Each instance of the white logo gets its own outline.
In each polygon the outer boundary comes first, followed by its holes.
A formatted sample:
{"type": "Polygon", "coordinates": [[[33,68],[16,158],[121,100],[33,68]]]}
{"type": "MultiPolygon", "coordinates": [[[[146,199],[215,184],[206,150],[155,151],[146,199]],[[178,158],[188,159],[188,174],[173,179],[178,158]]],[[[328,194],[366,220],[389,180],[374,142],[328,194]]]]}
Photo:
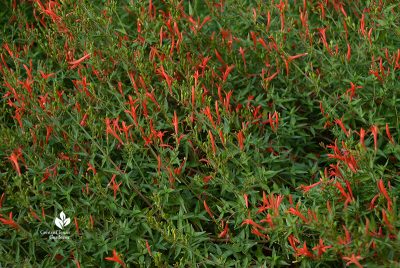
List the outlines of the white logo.
{"type": "Polygon", "coordinates": [[[64,212],[62,211],[59,216],[59,218],[56,217],[55,221],[55,225],[62,230],[64,227],[70,224],[70,218],[66,218],[66,216],[64,212]]]}

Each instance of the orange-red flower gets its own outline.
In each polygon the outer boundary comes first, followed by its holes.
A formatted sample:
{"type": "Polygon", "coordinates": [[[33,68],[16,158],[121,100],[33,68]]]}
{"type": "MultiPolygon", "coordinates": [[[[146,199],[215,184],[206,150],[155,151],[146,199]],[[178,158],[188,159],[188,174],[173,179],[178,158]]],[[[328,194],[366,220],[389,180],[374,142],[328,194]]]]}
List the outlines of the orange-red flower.
{"type": "Polygon", "coordinates": [[[13,220],[13,216],[11,211],[9,214],[9,219],[3,218],[2,214],[0,214],[0,222],[6,225],[8,225],[13,228],[18,230],[19,229],[19,225],[13,220]]]}
{"type": "Polygon", "coordinates": [[[210,130],[208,131],[211,143],[213,154],[216,154],[216,150],[215,141],[213,135],[210,130]]]}
{"type": "Polygon", "coordinates": [[[392,144],[394,144],[394,140],[390,132],[390,130],[388,124],[386,124],[386,133],[389,140],[392,144]]]}
{"type": "Polygon", "coordinates": [[[387,202],[388,210],[391,210],[392,205],[392,201],[384,185],[384,183],[382,179],[380,179],[378,183],[378,188],[382,195],[386,198],[387,202]]]}
{"type": "Polygon", "coordinates": [[[246,219],[242,222],[241,226],[246,225],[251,225],[256,228],[263,230],[264,230],[266,229],[262,226],[258,224],[251,219],[246,219]]]}
{"type": "Polygon", "coordinates": [[[314,247],[313,250],[317,250],[318,252],[318,256],[320,256],[324,253],[325,253],[327,249],[332,248],[332,245],[326,246],[328,245],[324,245],[324,242],[322,238],[319,239],[319,244],[314,247]]]}
{"type": "Polygon", "coordinates": [[[296,253],[297,256],[302,256],[311,257],[311,258],[315,256],[308,250],[307,245],[305,240],[302,248],[297,248],[296,253]]]}
{"type": "Polygon", "coordinates": [[[84,56],[77,60],[70,61],[67,63],[71,66],[68,68],[73,69],[80,65],[80,63],[81,63],[87,59],[90,58],[91,54],[86,54],[86,53],[85,51],[84,56]]]}
{"type": "Polygon", "coordinates": [[[213,218],[214,218],[213,214],[212,213],[206,202],[206,200],[204,200],[203,203],[205,209],[212,219],[213,218]]]}
{"type": "Polygon", "coordinates": [[[218,236],[219,238],[223,238],[226,237],[227,233],[228,235],[229,227],[227,221],[224,226],[224,222],[222,220],[222,225],[224,228],[224,229],[218,236]]]}
{"type": "Polygon", "coordinates": [[[342,120],[343,119],[335,119],[335,123],[340,126],[340,127],[343,131],[348,138],[350,134],[350,133],[346,128],[343,123],[342,120]]]}
{"type": "Polygon", "coordinates": [[[358,262],[363,258],[360,256],[355,256],[354,252],[350,257],[344,256],[346,257],[342,257],[343,260],[347,261],[346,266],[349,266],[350,264],[354,264],[358,267],[360,268],[364,267],[358,262]]]}
{"type": "Polygon", "coordinates": [[[298,205],[300,204],[297,204],[296,208],[291,207],[290,209],[289,207],[288,213],[295,215],[302,219],[305,223],[308,223],[308,221],[306,217],[298,210],[298,205]]]}
{"type": "Polygon", "coordinates": [[[111,186],[114,192],[114,199],[116,199],[116,195],[118,190],[119,190],[119,188],[122,183],[121,181],[118,185],[115,181],[115,179],[117,175],[115,173],[112,177],[111,182],[110,180],[109,186],[111,183],[111,186]]]}
{"type": "Polygon", "coordinates": [[[377,141],[378,131],[378,127],[376,125],[372,125],[371,127],[371,131],[373,136],[374,142],[374,147],[376,151],[377,149],[377,141]]]}
{"type": "Polygon", "coordinates": [[[238,143],[240,150],[243,150],[244,146],[244,136],[242,130],[240,130],[237,134],[238,143]]]}
{"type": "Polygon", "coordinates": [[[105,260],[116,262],[120,264],[121,265],[123,266],[121,267],[126,267],[125,263],[124,263],[118,255],[115,249],[113,251],[113,256],[111,257],[106,257],[105,260]]]}

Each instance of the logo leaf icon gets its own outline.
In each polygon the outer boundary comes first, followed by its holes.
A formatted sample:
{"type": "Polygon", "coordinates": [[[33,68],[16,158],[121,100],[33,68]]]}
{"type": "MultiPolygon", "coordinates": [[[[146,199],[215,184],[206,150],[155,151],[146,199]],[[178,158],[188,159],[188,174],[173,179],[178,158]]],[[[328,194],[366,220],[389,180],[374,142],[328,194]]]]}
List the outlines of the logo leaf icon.
{"type": "Polygon", "coordinates": [[[67,218],[64,212],[62,211],[59,216],[61,218],[57,218],[57,216],[55,220],[55,224],[58,228],[62,229],[66,226],[70,224],[70,218],[67,218]]]}

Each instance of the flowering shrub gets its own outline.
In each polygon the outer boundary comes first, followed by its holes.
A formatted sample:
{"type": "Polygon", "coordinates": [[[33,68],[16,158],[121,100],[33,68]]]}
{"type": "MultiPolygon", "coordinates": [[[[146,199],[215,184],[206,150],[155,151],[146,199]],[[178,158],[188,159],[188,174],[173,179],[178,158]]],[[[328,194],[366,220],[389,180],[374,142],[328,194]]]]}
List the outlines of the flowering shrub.
{"type": "Polygon", "coordinates": [[[398,202],[400,171],[399,121],[400,11],[397,1],[339,1],[335,0],[301,1],[175,1],[83,1],[12,0],[0,3],[2,34],[0,52],[1,91],[0,136],[0,235],[0,264],[7,265],[107,267],[111,265],[122,267],[195,267],[240,267],[329,266],[386,267],[399,265],[400,257],[398,202]],[[42,234],[56,231],[55,219],[65,239],[52,239],[42,234]]]}

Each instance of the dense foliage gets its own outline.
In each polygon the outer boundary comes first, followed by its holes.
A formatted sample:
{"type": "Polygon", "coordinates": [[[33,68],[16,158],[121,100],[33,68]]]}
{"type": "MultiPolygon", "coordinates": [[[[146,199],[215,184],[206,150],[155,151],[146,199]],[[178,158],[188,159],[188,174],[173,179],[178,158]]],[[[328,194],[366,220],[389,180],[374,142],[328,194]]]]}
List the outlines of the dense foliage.
{"type": "Polygon", "coordinates": [[[286,267],[336,267],[350,265],[361,267],[396,267],[400,265],[400,225],[398,196],[400,192],[400,75],[400,5],[398,1],[359,0],[269,1],[222,0],[164,1],[8,0],[0,2],[0,22],[3,30],[0,39],[0,159],[0,266],[15,265],[19,267],[137,267],[286,267]],[[57,231],[55,220],[59,216],[70,239],[53,239],[43,231],[57,231]]]}

